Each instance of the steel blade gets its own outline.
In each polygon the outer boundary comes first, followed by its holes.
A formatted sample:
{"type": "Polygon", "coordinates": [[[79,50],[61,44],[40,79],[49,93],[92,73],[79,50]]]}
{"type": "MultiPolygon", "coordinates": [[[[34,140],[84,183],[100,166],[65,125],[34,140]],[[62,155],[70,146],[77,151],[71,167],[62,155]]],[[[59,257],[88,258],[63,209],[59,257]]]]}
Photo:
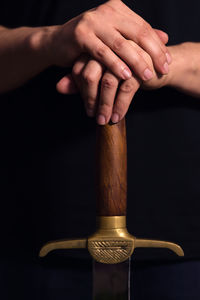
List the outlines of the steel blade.
{"type": "Polygon", "coordinates": [[[95,261],[93,263],[93,300],[130,300],[130,283],[131,265],[130,267],[131,262],[131,258],[122,263],[116,264],[105,264],[99,263],[95,261]]]}

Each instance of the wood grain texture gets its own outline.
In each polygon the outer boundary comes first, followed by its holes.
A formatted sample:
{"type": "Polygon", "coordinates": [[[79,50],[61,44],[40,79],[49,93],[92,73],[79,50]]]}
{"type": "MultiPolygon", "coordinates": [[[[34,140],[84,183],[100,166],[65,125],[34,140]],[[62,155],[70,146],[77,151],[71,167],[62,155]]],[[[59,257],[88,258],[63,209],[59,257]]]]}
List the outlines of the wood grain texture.
{"type": "Polygon", "coordinates": [[[126,134],[126,130],[125,119],[117,124],[113,125],[98,126],[97,129],[96,156],[96,185],[97,207],[97,216],[122,216],[126,215],[127,197],[127,155],[126,134]]]}

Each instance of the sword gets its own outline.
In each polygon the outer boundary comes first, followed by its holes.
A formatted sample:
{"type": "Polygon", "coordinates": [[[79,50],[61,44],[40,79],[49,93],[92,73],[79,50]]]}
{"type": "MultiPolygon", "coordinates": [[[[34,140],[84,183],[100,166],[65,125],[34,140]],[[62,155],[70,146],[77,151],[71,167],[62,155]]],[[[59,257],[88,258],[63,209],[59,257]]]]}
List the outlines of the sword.
{"type": "Polygon", "coordinates": [[[97,225],[96,232],[92,235],[84,239],[80,239],[53,241],[46,243],[40,250],[39,256],[43,257],[53,250],[64,249],[87,248],[93,259],[93,300],[126,300],[130,299],[130,260],[135,248],[168,248],[179,256],[184,256],[184,252],[180,246],[171,242],[138,238],[130,234],[127,229],[126,224],[127,194],[127,158],[126,129],[125,118],[122,121],[114,125],[97,126],[96,155],[96,187],[97,225]]]}

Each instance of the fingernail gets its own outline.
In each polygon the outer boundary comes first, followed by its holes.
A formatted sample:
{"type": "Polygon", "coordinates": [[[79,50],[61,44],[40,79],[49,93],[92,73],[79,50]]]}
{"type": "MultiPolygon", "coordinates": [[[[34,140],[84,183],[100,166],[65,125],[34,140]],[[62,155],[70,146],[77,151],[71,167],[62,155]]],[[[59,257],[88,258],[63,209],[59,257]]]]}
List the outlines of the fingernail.
{"type": "Polygon", "coordinates": [[[166,53],[166,56],[168,64],[170,64],[172,61],[171,55],[168,53],[166,53]]]}
{"type": "Polygon", "coordinates": [[[147,68],[146,70],[145,68],[144,74],[144,78],[147,80],[149,80],[153,78],[153,74],[151,70],[147,68]]]}
{"type": "Polygon", "coordinates": [[[97,123],[100,125],[105,125],[106,121],[105,117],[103,115],[99,115],[97,119],[97,123]]]}
{"type": "Polygon", "coordinates": [[[166,62],[163,67],[164,72],[167,74],[169,71],[169,66],[167,62],[166,62]]]}
{"type": "Polygon", "coordinates": [[[132,74],[130,70],[126,68],[125,67],[122,73],[124,78],[125,79],[127,79],[131,78],[132,74]]]}
{"type": "Polygon", "coordinates": [[[114,113],[111,118],[112,122],[114,123],[118,123],[119,121],[119,115],[116,113],[114,113]]]}

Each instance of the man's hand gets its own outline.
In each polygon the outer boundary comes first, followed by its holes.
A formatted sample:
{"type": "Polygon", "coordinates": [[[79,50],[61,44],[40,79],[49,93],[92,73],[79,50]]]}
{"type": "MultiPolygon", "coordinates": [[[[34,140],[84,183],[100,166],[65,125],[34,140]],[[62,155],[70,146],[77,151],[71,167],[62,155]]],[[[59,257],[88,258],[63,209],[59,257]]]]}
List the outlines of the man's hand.
{"type": "MultiPolygon", "coordinates": [[[[141,87],[145,89],[156,89],[165,86],[170,86],[194,97],[200,98],[200,43],[187,42],[178,45],[172,46],[168,48],[172,56],[172,61],[169,74],[165,76],[161,76],[156,73],[153,79],[145,82],[138,81],[137,78],[132,77],[130,80],[122,81],[120,89],[120,82],[116,89],[116,78],[113,74],[105,72],[103,76],[109,76],[109,80],[113,80],[114,86],[106,84],[106,88],[103,92],[103,87],[100,87],[100,101],[98,101],[98,87],[101,82],[99,79],[102,73],[101,65],[96,65],[97,61],[95,63],[96,74],[93,70],[92,74],[96,76],[91,78],[93,79],[85,82],[90,82],[90,84],[84,84],[85,79],[81,80],[81,78],[73,79],[72,75],[69,75],[63,78],[57,85],[57,90],[64,94],[74,93],[80,91],[85,101],[86,109],[92,107],[92,115],[97,112],[97,115],[105,113],[106,124],[109,120],[111,114],[112,116],[112,121],[114,122],[118,119],[114,116],[114,112],[119,114],[119,120],[124,116],[132,100],[132,97],[141,84],[141,87]],[[96,87],[91,90],[90,86],[96,87]],[[105,96],[106,92],[110,97],[105,96]]],[[[150,56],[146,53],[144,58],[153,66],[150,56]]],[[[162,40],[165,37],[162,32],[157,32],[162,40]]],[[[82,75],[87,71],[82,65],[82,72],[80,76],[84,78],[82,75]]],[[[99,121],[98,119],[99,124],[104,124],[102,117],[99,121]]],[[[86,66],[90,64],[91,68],[93,63],[91,59],[86,66]]],[[[81,65],[81,60],[77,64],[81,65]]]]}
{"type": "Polygon", "coordinates": [[[38,27],[37,28],[23,27],[14,29],[10,29],[0,26],[0,90],[0,94],[16,88],[22,85],[27,81],[49,67],[55,65],[65,67],[72,66],[79,56],[84,53],[92,57],[104,66],[118,78],[124,80],[132,77],[132,71],[141,81],[149,80],[153,75],[153,69],[144,58],[145,53],[148,53],[152,59],[154,67],[160,74],[164,74],[168,73],[168,65],[171,60],[170,55],[166,47],[160,40],[151,26],[119,0],[110,0],[105,3],[97,7],[85,12],[62,25],[38,27]],[[133,40],[132,44],[128,43],[128,40],[133,40]]]}
{"type": "MultiPolygon", "coordinates": [[[[111,118],[113,123],[120,121],[125,115],[135,94],[142,83],[142,87],[151,89],[160,87],[166,84],[166,76],[160,76],[154,71],[153,64],[151,57],[147,53],[143,53],[143,58],[151,67],[154,73],[154,78],[143,83],[134,75],[129,79],[122,81],[113,74],[97,61],[86,55],[82,55],[74,65],[72,74],[63,78],[57,85],[58,92],[65,93],[75,92],[77,86],[83,98],[88,116],[95,116],[96,114],[98,124],[103,125],[109,122],[111,118]],[[76,83],[76,86],[72,84],[76,83]]],[[[164,32],[156,31],[164,43],[167,43],[168,37],[164,32]]],[[[134,43],[129,40],[130,45],[134,43]]]]}
{"type": "Polygon", "coordinates": [[[56,65],[63,66],[71,66],[81,53],[87,53],[102,64],[118,78],[123,79],[127,79],[131,77],[131,70],[139,78],[143,81],[150,80],[153,76],[153,70],[151,65],[143,59],[146,52],[152,59],[155,70],[161,74],[168,74],[168,65],[171,61],[169,51],[149,24],[125,5],[121,0],[109,0],[109,1],[74,18],[64,25],[52,27],[50,42],[49,47],[52,62],[56,65]],[[132,40],[132,45],[127,41],[132,40]]]}

